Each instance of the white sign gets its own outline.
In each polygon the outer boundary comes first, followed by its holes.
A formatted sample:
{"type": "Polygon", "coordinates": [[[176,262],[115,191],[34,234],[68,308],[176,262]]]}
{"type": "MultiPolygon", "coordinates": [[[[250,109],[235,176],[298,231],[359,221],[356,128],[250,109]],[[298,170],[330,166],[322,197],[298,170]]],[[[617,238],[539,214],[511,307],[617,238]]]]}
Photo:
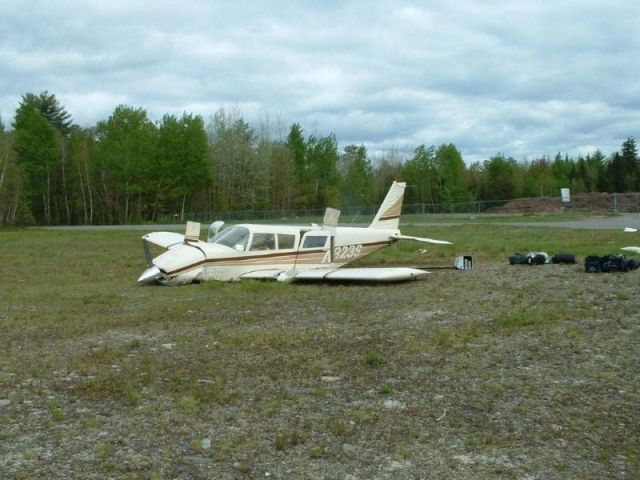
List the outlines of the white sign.
{"type": "Polygon", "coordinates": [[[565,203],[569,203],[570,201],[570,189],[568,188],[561,188],[561,194],[562,202],[565,203]]]}

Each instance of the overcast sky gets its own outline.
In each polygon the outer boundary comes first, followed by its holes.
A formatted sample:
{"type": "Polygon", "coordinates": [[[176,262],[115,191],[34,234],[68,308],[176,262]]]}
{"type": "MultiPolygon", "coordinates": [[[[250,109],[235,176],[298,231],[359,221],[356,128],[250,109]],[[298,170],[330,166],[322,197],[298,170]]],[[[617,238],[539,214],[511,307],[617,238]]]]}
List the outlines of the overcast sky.
{"type": "Polygon", "coordinates": [[[418,145],[456,144],[467,163],[484,160],[500,152],[519,160],[560,153],[576,156],[598,148],[606,154],[617,151],[628,136],[640,137],[640,2],[630,0],[582,1],[351,1],[155,1],[113,0],[79,1],[3,1],[0,5],[0,116],[8,127],[23,93],[47,90],[56,95],[78,125],[89,126],[108,118],[118,104],[144,108],[153,121],[168,113],[198,113],[208,120],[219,108],[238,108],[243,118],[253,124],[281,124],[285,136],[291,123],[299,122],[307,135],[335,133],[340,146],[364,143],[373,158],[385,151],[411,152],[418,145]]]}

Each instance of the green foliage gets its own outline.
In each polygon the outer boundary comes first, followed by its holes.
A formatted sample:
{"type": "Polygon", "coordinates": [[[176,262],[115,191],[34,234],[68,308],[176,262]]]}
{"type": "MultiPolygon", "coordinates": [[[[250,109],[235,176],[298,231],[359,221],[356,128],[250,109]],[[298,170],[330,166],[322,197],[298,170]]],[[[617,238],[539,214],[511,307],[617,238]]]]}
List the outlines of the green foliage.
{"type": "Polygon", "coordinates": [[[241,210],[257,208],[256,188],[261,177],[257,158],[256,143],[257,139],[255,131],[235,112],[227,112],[221,109],[214,116],[212,122],[209,126],[209,139],[211,151],[215,192],[214,199],[214,209],[219,210],[237,209],[241,210]]]}
{"type": "Polygon", "coordinates": [[[52,419],[56,422],[61,422],[65,417],[63,406],[59,401],[50,401],[49,407],[49,411],[52,419]]]}
{"type": "Polygon", "coordinates": [[[365,365],[376,368],[383,365],[387,362],[382,355],[374,351],[370,351],[365,353],[364,359],[365,365]]]}
{"type": "Polygon", "coordinates": [[[210,173],[208,162],[208,141],[202,117],[185,114],[180,118],[170,115],[165,115],[158,129],[158,137],[157,154],[148,173],[149,189],[151,195],[152,215],[152,220],[158,212],[172,211],[181,213],[182,220],[188,199],[193,198],[197,192],[208,185],[210,173]]]}
{"type": "Polygon", "coordinates": [[[493,156],[488,162],[485,162],[485,170],[487,178],[486,183],[486,191],[482,198],[489,199],[510,199],[515,197],[515,183],[514,178],[517,167],[516,162],[512,159],[507,159],[501,155],[493,156]],[[491,196],[487,195],[490,191],[491,196]]]}
{"type": "Polygon", "coordinates": [[[95,156],[96,169],[100,183],[98,187],[99,196],[107,223],[129,223],[132,219],[142,219],[147,211],[147,203],[152,190],[148,181],[150,172],[154,172],[154,160],[156,156],[157,130],[155,126],[147,117],[146,110],[120,105],[115,110],[108,120],[99,124],[97,128],[98,141],[95,156]]]}
{"type": "Polygon", "coordinates": [[[339,177],[337,169],[338,152],[337,151],[337,141],[335,135],[332,134],[326,137],[317,137],[313,135],[308,138],[306,149],[308,170],[313,180],[311,196],[311,206],[314,208],[323,208],[327,206],[335,206],[338,202],[338,193],[339,177]]]}
{"type": "Polygon", "coordinates": [[[43,91],[37,95],[32,93],[28,93],[22,96],[21,105],[31,105],[45,117],[50,125],[65,135],[69,133],[71,128],[72,122],[71,116],[60,103],[58,99],[47,91],[43,91]]]}
{"type": "Polygon", "coordinates": [[[219,109],[206,127],[201,116],[185,113],[181,116],[167,115],[154,124],[143,109],[119,105],[108,119],[86,129],[72,125],[71,116],[52,93],[24,93],[8,133],[0,118],[0,209],[3,223],[72,224],[102,224],[185,220],[189,211],[198,214],[195,219],[208,221],[220,213],[239,211],[286,210],[379,205],[393,180],[406,181],[405,204],[422,204],[421,213],[439,209],[439,204],[475,200],[500,200],[532,196],[558,196],[559,188],[570,187],[573,193],[604,191],[626,192],[640,190],[640,165],[634,138],[629,136],[608,159],[599,151],[574,159],[560,154],[519,162],[500,153],[482,162],[466,165],[458,148],[453,143],[436,146],[418,145],[409,156],[392,149],[373,162],[364,145],[345,145],[339,155],[336,135],[306,137],[300,124],[293,123],[284,139],[267,124],[257,129],[245,121],[238,110],[219,109]]]}
{"type": "Polygon", "coordinates": [[[403,178],[407,181],[409,187],[405,195],[407,203],[441,203],[442,199],[441,194],[441,179],[436,162],[434,145],[428,148],[424,144],[417,147],[412,158],[404,163],[402,169],[403,178]]]}
{"type": "Polygon", "coordinates": [[[461,155],[458,149],[452,144],[442,145],[436,150],[435,157],[440,176],[440,186],[442,194],[442,201],[446,203],[453,202],[463,202],[471,199],[464,180],[464,163],[461,155]]]}
{"type": "Polygon", "coordinates": [[[297,204],[301,207],[307,207],[309,204],[312,190],[310,174],[307,162],[306,151],[306,144],[304,139],[303,130],[299,124],[295,123],[291,127],[287,140],[286,147],[293,161],[293,177],[295,192],[298,199],[297,204]]]}
{"type": "Polygon", "coordinates": [[[29,207],[36,217],[42,219],[45,223],[50,223],[54,220],[52,212],[53,204],[52,200],[56,185],[54,176],[58,169],[61,158],[56,139],[56,132],[54,128],[32,103],[22,103],[16,112],[14,125],[15,135],[13,146],[17,154],[16,163],[24,175],[24,196],[29,207]]]}
{"type": "Polygon", "coordinates": [[[348,205],[367,205],[374,202],[373,179],[373,168],[370,161],[367,157],[367,151],[364,145],[359,146],[353,145],[344,146],[344,151],[340,158],[341,170],[343,178],[341,192],[341,201],[348,205]]]}
{"type": "Polygon", "coordinates": [[[379,385],[377,392],[380,395],[390,395],[393,391],[392,387],[386,384],[383,384],[379,385]]]}

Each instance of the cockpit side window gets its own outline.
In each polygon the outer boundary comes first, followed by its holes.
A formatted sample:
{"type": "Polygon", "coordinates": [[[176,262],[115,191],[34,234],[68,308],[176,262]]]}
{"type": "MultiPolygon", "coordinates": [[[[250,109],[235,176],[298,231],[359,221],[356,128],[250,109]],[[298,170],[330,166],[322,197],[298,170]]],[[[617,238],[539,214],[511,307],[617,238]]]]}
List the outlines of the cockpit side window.
{"type": "Polygon", "coordinates": [[[254,251],[257,250],[271,250],[275,249],[275,235],[272,233],[262,233],[254,232],[250,250],[254,251]]]}
{"type": "Polygon", "coordinates": [[[295,248],[295,235],[289,234],[279,234],[281,233],[277,234],[278,245],[278,249],[291,249],[295,248]]]}
{"type": "Polygon", "coordinates": [[[312,235],[314,236],[306,235],[302,247],[303,248],[324,248],[328,237],[325,235],[312,235]]]}

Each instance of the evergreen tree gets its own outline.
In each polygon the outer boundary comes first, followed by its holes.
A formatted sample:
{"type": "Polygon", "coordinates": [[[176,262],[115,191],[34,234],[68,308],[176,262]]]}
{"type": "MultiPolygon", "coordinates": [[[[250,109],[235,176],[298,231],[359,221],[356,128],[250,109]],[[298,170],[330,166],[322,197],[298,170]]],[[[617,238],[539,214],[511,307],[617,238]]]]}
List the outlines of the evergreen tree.
{"type": "Polygon", "coordinates": [[[322,137],[310,136],[306,143],[307,161],[308,167],[313,189],[312,194],[312,202],[311,207],[316,208],[323,208],[327,206],[331,206],[335,207],[338,203],[338,193],[339,177],[337,169],[338,152],[337,151],[337,141],[335,135],[331,134],[326,137],[322,137]]]}
{"type": "Polygon", "coordinates": [[[295,122],[290,129],[286,145],[293,160],[293,179],[297,197],[296,206],[299,208],[305,208],[310,205],[312,190],[310,174],[307,159],[306,144],[301,126],[295,122]]]}
{"type": "Polygon", "coordinates": [[[54,181],[55,175],[60,164],[60,156],[56,138],[56,130],[38,110],[34,104],[24,102],[17,108],[14,124],[15,131],[14,148],[17,154],[16,164],[24,173],[24,191],[26,203],[26,208],[30,209],[35,220],[40,223],[52,224],[54,220],[52,209],[52,201],[55,185],[54,181]]]}
{"type": "Polygon", "coordinates": [[[68,172],[67,161],[68,137],[72,122],[71,117],[53,94],[45,91],[38,94],[28,93],[23,95],[18,108],[14,125],[16,129],[20,128],[18,117],[18,112],[33,108],[41,114],[55,131],[55,141],[58,151],[58,160],[48,165],[47,188],[48,205],[43,214],[47,223],[65,221],[70,224],[72,220],[71,206],[69,201],[70,191],[67,181],[68,172]]]}
{"type": "Polygon", "coordinates": [[[47,91],[43,91],[37,95],[33,93],[27,93],[22,96],[21,104],[26,104],[33,105],[47,120],[55,129],[65,135],[69,134],[73,122],[71,116],[60,103],[58,99],[47,91]]]}
{"type": "Polygon", "coordinates": [[[621,158],[625,174],[624,185],[626,191],[634,191],[640,188],[640,167],[638,164],[638,159],[635,141],[633,137],[629,137],[622,143],[621,158]]]}

